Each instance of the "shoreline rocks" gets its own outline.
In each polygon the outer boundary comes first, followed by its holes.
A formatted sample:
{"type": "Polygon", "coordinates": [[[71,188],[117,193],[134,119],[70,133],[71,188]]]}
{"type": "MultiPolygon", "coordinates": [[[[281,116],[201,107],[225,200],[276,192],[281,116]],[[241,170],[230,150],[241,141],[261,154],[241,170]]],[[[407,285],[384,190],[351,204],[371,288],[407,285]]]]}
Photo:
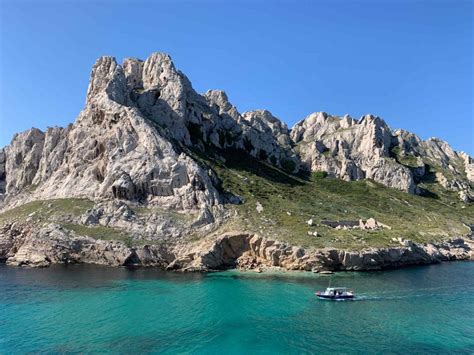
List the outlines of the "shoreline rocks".
{"type": "Polygon", "coordinates": [[[52,264],[71,264],[82,263],[115,266],[141,265],[164,267],[173,257],[164,247],[144,245],[140,247],[128,247],[123,242],[95,239],[78,235],[55,224],[51,224],[38,230],[28,225],[17,226],[13,224],[4,226],[0,233],[0,261],[12,266],[46,267],[52,264]]]}
{"type": "Polygon", "coordinates": [[[316,249],[307,249],[268,239],[258,235],[238,231],[226,233],[213,240],[204,240],[196,244],[184,247],[147,245],[130,247],[121,242],[95,239],[78,235],[53,223],[36,231],[32,226],[9,224],[0,229],[0,262],[12,266],[46,267],[52,264],[67,264],[82,263],[115,266],[140,266],[192,272],[204,272],[229,269],[255,270],[260,271],[270,268],[316,272],[327,271],[369,271],[454,260],[473,260],[474,240],[461,238],[451,239],[440,243],[418,244],[402,239],[400,247],[370,248],[355,251],[330,248],[316,249]]]}

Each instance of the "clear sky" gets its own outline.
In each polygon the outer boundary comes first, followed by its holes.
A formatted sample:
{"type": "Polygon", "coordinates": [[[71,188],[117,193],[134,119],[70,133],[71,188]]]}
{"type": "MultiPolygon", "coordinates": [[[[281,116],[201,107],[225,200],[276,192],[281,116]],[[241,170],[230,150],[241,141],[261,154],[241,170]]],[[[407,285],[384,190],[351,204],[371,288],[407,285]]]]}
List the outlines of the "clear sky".
{"type": "Polygon", "coordinates": [[[392,128],[405,128],[425,138],[435,136],[447,140],[454,148],[474,155],[473,76],[473,0],[382,1],[356,0],[298,1],[155,1],[71,0],[41,1],[1,0],[1,38],[0,147],[8,144],[13,134],[31,127],[63,126],[73,121],[83,106],[91,68],[98,56],[113,55],[121,62],[124,57],[146,58],[152,51],[163,51],[171,55],[177,67],[189,77],[198,93],[212,89],[225,89],[232,103],[242,112],[265,107],[290,126],[313,111],[321,111],[341,115],[347,113],[356,118],[369,112],[383,117],[392,128]]]}

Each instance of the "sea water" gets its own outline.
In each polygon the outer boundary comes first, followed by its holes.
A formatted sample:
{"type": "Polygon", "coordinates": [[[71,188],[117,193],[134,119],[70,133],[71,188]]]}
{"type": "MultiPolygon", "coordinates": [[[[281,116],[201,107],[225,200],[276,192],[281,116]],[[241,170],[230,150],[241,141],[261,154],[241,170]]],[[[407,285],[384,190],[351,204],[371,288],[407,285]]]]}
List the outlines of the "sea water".
{"type": "Polygon", "coordinates": [[[230,354],[282,353],[287,354],[318,353],[465,353],[474,354],[474,262],[456,262],[397,270],[362,273],[347,272],[329,276],[300,272],[257,273],[232,271],[206,274],[187,274],[144,269],[111,268],[86,265],[52,267],[45,269],[25,269],[0,266],[0,353],[159,353],[191,353],[230,354]],[[355,289],[357,299],[353,301],[320,301],[314,293],[327,287],[330,282],[334,286],[343,286],[355,289]]]}

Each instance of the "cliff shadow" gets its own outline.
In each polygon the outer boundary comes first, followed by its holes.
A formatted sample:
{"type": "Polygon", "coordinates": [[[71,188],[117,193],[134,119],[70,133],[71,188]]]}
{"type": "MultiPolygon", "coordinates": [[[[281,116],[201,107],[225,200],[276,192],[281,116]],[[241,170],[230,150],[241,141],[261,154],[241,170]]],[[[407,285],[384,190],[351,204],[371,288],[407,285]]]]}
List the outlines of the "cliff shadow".
{"type": "Polygon", "coordinates": [[[234,170],[247,172],[273,182],[283,184],[294,186],[297,185],[304,185],[306,180],[309,178],[305,175],[295,175],[286,172],[266,162],[264,162],[252,156],[244,150],[232,148],[230,149],[221,150],[217,152],[219,157],[224,158],[224,162],[222,163],[226,168],[234,170]]]}

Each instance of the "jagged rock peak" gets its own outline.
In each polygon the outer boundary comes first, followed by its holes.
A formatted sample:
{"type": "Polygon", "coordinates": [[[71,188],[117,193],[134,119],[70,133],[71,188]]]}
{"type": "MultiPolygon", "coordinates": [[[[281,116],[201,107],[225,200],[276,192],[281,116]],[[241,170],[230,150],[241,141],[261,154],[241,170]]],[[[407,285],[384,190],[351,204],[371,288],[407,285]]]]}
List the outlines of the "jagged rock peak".
{"type": "Polygon", "coordinates": [[[235,107],[231,104],[227,95],[225,91],[212,89],[207,91],[203,96],[206,100],[209,106],[215,108],[217,112],[221,113],[224,112],[228,112],[232,110],[234,111],[234,118],[236,119],[240,115],[235,107]]]}
{"type": "Polygon", "coordinates": [[[35,192],[30,196],[24,193],[25,199],[61,197],[115,198],[144,201],[184,209],[201,209],[219,204],[221,200],[212,178],[189,156],[181,152],[189,148],[205,151],[212,146],[222,150],[238,150],[292,173],[300,170],[325,171],[330,176],[349,180],[372,179],[386,186],[413,193],[418,191],[418,185],[430,166],[436,169],[436,180],[445,188],[462,193],[461,199],[468,201],[473,199],[470,184],[474,176],[474,165],[471,157],[453,150],[446,142],[434,138],[424,141],[415,135],[403,130],[394,131],[378,116],[367,114],[357,120],[346,114],[342,117],[322,112],[314,112],[294,125],[291,130],[268,110],[255,110],[241,114],[222,90],[210,90],[202,95],[195,92],[188,78],[175,67],[170,56],[164,53],[152,53],[146,60],[127,58],[119,65],[114,57],[106,56],[100,57],[92,68],[85,107],[74,124],[65,129],[60,128],[50,129],[44,133],[34,129],[15,136],[11,144],[0,152],[0,201],[9,196],[11,201],[33,184],[35,192]]]}
{"type": "Polygon", "coordinates": [[[100,98],[102,93],[106,93],[108,98],[121,104],[126,103],[128,94],[135,89],[140,89],[144,90],[168,88],[176,97],[179,93],[179,89],[189,89],[190,84],[186,77],[175,68],[171,58],[168,54],[155,52],[150,55],[145,61],[135,58],[125,58],[122,65],[118,64],[115,58],[110,56],[103,56],[99,58],[93,66],[88,89],[86,103],[89,103],[100,98]]]}
{"type": "Polygon", "coordinates": [[[143,83],[145,88],[158,88],[166,85],[169,80],[177,80],[179,75],[169,55],[163,53],[159,53],[155,52],[148,57],[144,63],[143,70],[143,83]]]}
{"type": "Polygon", "coordinates": [[[122,66],[127,80],[127,86],[129,90],[135,90],[133,89],[143,88],[143,69],[144,63],[141,59],[133,58],[125,58],[122,66]]]}
{"type": "Polygon", "coordinates": [[[126,84],[125,76],[122,67],[119,65],[114,57],[106,56],[102,56],[97,60],[92,69],[87,94],[86,105],[101,97],[103,93],[107,94],[110,99],[119,103],[123,103],[125,98],[126,84]]]}
{"type": "Polygon", "coordinates": [[[262,131],[268,131],[277,136],[282,134],[289,135],[289,130],[287,125],[279,119],[273,115],[270,111],[266,110],[254,110],[252,111],[248,111],[242,114],[243,119],[249,122],[249,124],[258,129],[262,131]]]}

